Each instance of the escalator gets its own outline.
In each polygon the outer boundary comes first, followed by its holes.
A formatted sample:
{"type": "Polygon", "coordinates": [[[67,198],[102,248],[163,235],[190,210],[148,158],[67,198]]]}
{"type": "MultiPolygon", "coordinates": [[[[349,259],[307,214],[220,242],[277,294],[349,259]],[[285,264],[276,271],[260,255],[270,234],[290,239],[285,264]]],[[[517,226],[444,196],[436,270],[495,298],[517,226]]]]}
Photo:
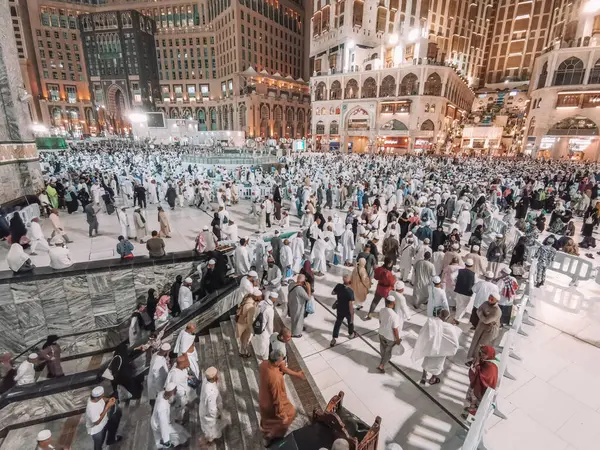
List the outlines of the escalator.
{"type": "MultiPolygon", "coordinates": [[[[9,431],[74,416],[83,412],[92,387],[102,384],[107,392],[113,392],[109,381],[103,379],[102,375],[112,359],[113,352],[119,344],[126,343],[136,376],[146,375],[149,365],[149,354],[134,349],[146,342],[148,333],[132,344],[128,343],[127,330],[128,320],[114,327],[60,336],[59,341],[61,348],[65,345],[61,355],[65,376],[58,378],[47,379],[45,369],[36,372],[36,383],[12,387],[0,396],[0,438],[6,436],[9,431]]],[[[171,318],[164,328],[163,342],[171,342],[189,322],[195,322],[200,333],[232,310],[238,304],[238,296],[237,292],[238,280],[230,279],[224,287],[202,298],[176,318],[171,318]]],[[[32,352],[38,351],[46,339],[37,342],[14,359],[16,368],[32,352]]],[[[0,449],[4,450],[4,444],[0,449]]]]}

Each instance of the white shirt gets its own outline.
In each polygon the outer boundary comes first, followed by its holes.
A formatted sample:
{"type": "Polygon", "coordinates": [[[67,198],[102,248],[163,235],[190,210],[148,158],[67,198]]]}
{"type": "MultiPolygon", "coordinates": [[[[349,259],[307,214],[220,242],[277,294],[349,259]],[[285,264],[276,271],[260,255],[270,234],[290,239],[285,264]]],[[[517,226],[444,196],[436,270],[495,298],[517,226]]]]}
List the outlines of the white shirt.
{"type": "Polygon", "coordinates": [[[10,248],[6,258],[8,266],[13,272],[17,272],[25,263],[29,258],[29,257],[24,251],[21,245],[17,243],[13,243],[10,248]]]}
{"type": "Polygon", "coordinates": [[[170,371],[167,377],[165,384],[172,382],[176,384],[177,388],[177,395],[180,396],[186,395],[189,387],[187,383],[188,379],[188,374],[187,370],[178,369],[175,365],[170,371]]]}
{"type": "Polygon", "coordinates": [[[317,239],[318,239],[321,234],[321,230],[320,230],[318,225],[316,221],[312,223],[309,230],[309,234],[310,238],[317,239]]]}
{"type": "Polygon", "coordinates": [[[93,435],[98,433],[103,430],[106,425],[108,421],[108,414],[106,414],[102,420],[98,425],[94,425],[95,422],[99,420],[100,416],[103,411],[105,407],[105,403],[104,399],[94,402],[90,399],[88,399],[86,410],[86,428],[89,435],[93,435]]]}
{"type": "Polygon", "coordinates": [[[147,382],[148,390],[148,399],[156,399],[159,392],[163,389],[169,370],[166,358],[158,354],[154,354],[151,360],[147,382]]]}
{"type": "Polygon", "coordinates": [[[152,430],[159,431],[162,442],[165,443],[171,440],[170,436],[173,429],[170,416],[171,408],[169,401],[164,398],[164,392],[162,389],[158,394],[154,408],[151,417],[151,426],[152,430]]]}
{"type": "Polygon", "coordinates": [[[58,246],[49,248],[50,263],[50,267],[54,269],[62,269],[67,268],[73,265],[74,261],[71,259],[70,252],[67,248],[58,246]]]}
{"type": "Polygon", "coordinates": [[[190,288],[184,285],[180,286],[178,302],[181,310],[182,311],[192,306],[193,302],[193,296],[192,292],[190,288]]]}
{"type": "Polygon", "coordinates": [[[398,332],[400,332],[401,322],[397,314],[392,308],[384,307],[379,314],[380,327],[379,328],[379,334],[389,341],[395,341],[395,337],[392,329],[398,329],[398,332]]]}
{"type": "Polygon", "coordinates": [[[33,383],[35,382],[35,375],[34,364],[26,360],[21,363],[18,368],[15,377],[16,385],[23,385],[33,383]]]}
{"type": "Polygon", "coordinates": [[[279,333],[273,333],[270,337],[270,345],[272,350],[279,350],[282,354],[285,360],[286,356],[287,358],[287,353],[286,344],[278,339],[279,335],[279,333]]]}
{"type": "Polygon", "coordinates": [[[429,291],[429,297],[427,305],[427,317],[433,317],[434,309],[440,307],[447,310],[448,312],[450,311],[445,290],[434,286],[432,286],[429,291]]]}

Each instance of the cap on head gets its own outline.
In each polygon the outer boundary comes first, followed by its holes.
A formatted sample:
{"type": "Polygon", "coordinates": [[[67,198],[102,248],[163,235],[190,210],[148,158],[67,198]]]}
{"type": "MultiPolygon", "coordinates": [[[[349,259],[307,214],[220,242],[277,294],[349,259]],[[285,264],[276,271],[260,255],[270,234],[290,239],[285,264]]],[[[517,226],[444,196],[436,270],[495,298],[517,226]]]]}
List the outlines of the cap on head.
{"type": "Polygon", "coordinates": [[[280,295],[276,292],[270,292],[269,295],[270,299],[271,298],[277,299],[279,296],[280,295]]]}
{"type": "Polygon", "coordinates": [[[439,276],[435,276],[432,278],[432,282],[437,285],[441,283],[441,278],[439,276]]]}
{"type": "Polygon", "coordinates": [[[28,359],[33,360],[37,359],[38,358],[38,354],[36,353],[31,353],[28,357],[28,359]]]}
{"type": "Polygon", "coordinates": [[[192,278],[188,277],[186,278],[185,278],[184,282],[187,284],[191,284],[192,282],[192,278]]]}
{"type": "Polygon", "coordinates": [[[212,366],[205,370],[205,377],[208,379],[213,379],[217,376],[218,372],[218,371],[214,366],[213,368],[212,366]]]}
{"type": "Polygon", "coordinates": [[[257,287],[253,289],[252,294],[252,295],[257,296],[258,296],[262,295],[262,291],[258,288],[257,287]]]}
{"type": "Polygon", "coordinates": [[[206,225],[204,226],[203,227],[203,231],[208,231],[209,229],[210,228],[206,225]]]}
{"type": "Polygon", "coordinates": [[[258,277],[258,275],[256,271],[253,270],[248,273],[249,278],[250,277],[258,277]]]}
{"type": "Polygon", "coordinates": [[[438,251],[442,251],[444,250],[444,246],[443,245],[439,245],[438,247],[438,251]]]}
{"type": "Polygon", "coordinates": [[[171,349],[171,345],[168,343],[163,343],[160,348],[161,351],[170,351],[171,349]]]}
{"type": "Polygon", "coordinates": [[[37,441],[40,442],[45,441],[51,438],[51,434],[50,430],[44,429],[37,434],[37,441]]]}
{"type": "Polygon", "coordinates": [[[460,247],[460,245],[458,244],[453,244],[452,247],[453,250],[458,250],[460,247]]]}
{"type": "Polygon", "coordinates": [[[216,264],[216,260],[215,259],[211,259],[208,261],[208,265],[214,265],[216,264]]]}
{"type": "Polygon", "coordinates": [[[472,259],[470,258],[469,258],[465,260],[465,264],[468,268],[469,267],[473,266],[474,263],[472,259]]]}
{"type": "Polygon", "coordinates": [[[405,285],[404,282],[399,280],[398,282],[397,280],[394,286],[394,289],[398,291],[404,290],[405,289],[405,285]]]}
{"type": "Polygon", "coordinates": [[[485,274],[485,278],[493,279],[494,277],[494,273],[491,271],[487,271],[485,274]]]}
{"type": "Polygon", "coordinates": [[[510,275],[512,271],[511,270],[509,267],[505,267],[501,269],[501,272],[507,275],[510,275]]]}
{"type": "Polygon", "coordinates": [[[93,398],[98,398],[104,395],[104,389],[102,386],[98,386],[93,389],[91,394],[93,398]]]}
{"type": "Polygon", "coordinates": [[[171,392],[175,390],[176,390],[177,386],[174,382],[170,382],[166,384],[164,388],[165,392],[171,392]]]}
{"type": "Polygon", "coordinates": [[[55,245],[61,245],[65,243],[64,239],[61,237],[55,237],[54,240],[53,239],[55,245]]]}

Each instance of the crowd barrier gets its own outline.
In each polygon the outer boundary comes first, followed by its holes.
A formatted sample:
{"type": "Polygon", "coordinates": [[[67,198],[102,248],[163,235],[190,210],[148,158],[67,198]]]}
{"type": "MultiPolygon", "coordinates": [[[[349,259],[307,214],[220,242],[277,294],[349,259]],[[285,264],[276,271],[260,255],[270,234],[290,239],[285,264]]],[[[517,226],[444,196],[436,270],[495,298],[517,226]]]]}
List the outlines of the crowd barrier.
{"type": "Polygon", "coordinates": [[[478,408],[473,421],[466,435],[463,443],[462,450],[469,450],[486,449],[483,441],[486,431],[486,425],[489,418],[493,414],[503,419],[507,419],[507,417],[499,408],[497,403],[498,395],[503,384],[503,377],[513,380],[517,379],[508,370],[509,362],[511,358],[521,360],[515,347],[517,336],[522,335],[527,336],[527,334],[523,329],[523,324],[534,325],[529,319],[527,313],[526,308],[530,306],[530,297],[532,293],[531,289],[536,266],[535,262],[531,268],[530,274],[519,303],[516,307],[517,311],[511,327],[504,335],[502,339],[502,346],[497,348],[501,350],[497,358],[499,360],[498,373],[498,381],[496,389],[488,388],[478,408]]]}
{"type": "MultiPolygon", "coordinates": [[[[18,211],[23,221],[26,225],[30,224],[32,219],[40,216],[40,206],[36,203],[32,203],[18,211]]],[[[9,223],[15,213],[13,212],[6,214],[6,218],[9,223]]]]}
{"type": "Polygon", "coordinates": [[[555,259],[552,265],[549,269],[556,272],[569,276],[571,279],[570,286],[577,286],[579,281],[581,280],[585,281],[593,278],[593,272],[594,268],[591,262],[582,258],[562,252],[557,252],[555,259]]]}

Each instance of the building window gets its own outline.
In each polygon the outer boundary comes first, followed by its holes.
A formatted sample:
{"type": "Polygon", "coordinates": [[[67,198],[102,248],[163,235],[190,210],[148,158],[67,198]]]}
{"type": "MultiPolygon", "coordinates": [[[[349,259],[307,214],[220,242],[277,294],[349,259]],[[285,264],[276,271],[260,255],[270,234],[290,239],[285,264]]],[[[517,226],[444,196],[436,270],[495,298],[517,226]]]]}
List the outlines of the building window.
{"type": "Polygon", "coordinates": [[[59,101],[60,99],[60,95],[59,86],[57,85],[47,85],[48,95],[50,101],[59,101]]]}
{"type": "Polygon", "coordinates": [[[590,72],[588,83],[589,84],[600,84],[600,59],[598,59],[594,65],[590,72]]]}
{"type": "Polygon", "coordinates": [[[553,85],[575,85],[582,84],[585,70],[583,61],[575,57],[571,57],[561,63],[555,73],[553,85]]]}
{"type": "Polygon", "coordinates": [[[442,90],[442,84],[440,76],[436,73],[432,73],[427,79],[424,86],[424,95],[441,96],[442,90]]]}
{"type": "Polygon", "coordinates": [[[401,84],[400,83],[399,95],[402,96],[418,95],[419,85],[418,79],[416,75],[412,73],[410,73],[403,78],[401,84]]]}
{"type": "Polygon", "coordinates": [[[353,6],[353,20],[352,25],[362,27],[363,21],[363,16],[364,4],[362,0],[355,0],[353,6]]]}

